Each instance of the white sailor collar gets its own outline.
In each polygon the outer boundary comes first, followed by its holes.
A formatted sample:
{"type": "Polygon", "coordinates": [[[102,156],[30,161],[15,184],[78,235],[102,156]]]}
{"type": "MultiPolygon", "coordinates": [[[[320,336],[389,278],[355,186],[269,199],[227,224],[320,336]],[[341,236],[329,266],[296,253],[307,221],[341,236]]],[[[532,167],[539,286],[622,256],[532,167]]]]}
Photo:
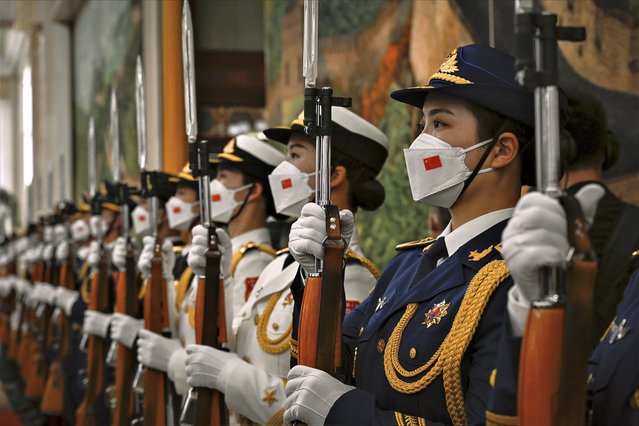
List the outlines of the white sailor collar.
{"type": "Polygon", "coordinates": [[[476,218],[462,225],[451,232],[451,221],[438,238],[445,238],[445,242],[448,253],[448,257],[452,256],[459,248],[475,237],[491,227],[507,219],[511,218],[514,212],[515,208],[508,208],[487,213],[476,218]]]}
{"type": "Polygon", "coordinates": [[[232,247],[232,251],[235,253],[239,251],[241,247],[250,242],[254,243],[258,245],[271,245],[271,240],[269,230],[265,227],[261,227],[241,234],[232,238],[231,241],[232,247]]]}

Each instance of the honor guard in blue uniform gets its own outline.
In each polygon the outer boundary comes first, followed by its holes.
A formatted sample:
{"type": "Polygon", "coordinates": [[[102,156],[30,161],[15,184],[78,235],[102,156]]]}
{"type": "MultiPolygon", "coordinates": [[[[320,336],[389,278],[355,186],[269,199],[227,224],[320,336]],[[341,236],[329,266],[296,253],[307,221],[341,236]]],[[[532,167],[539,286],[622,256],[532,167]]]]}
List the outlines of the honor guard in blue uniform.
{"type": "MultiPolygon", "coordinates": [[[[519,197],[521,185],[533,183],[533,98],[521,91],[515,81],[514,58],[500,51],[481,45],[470,45],[453,49],[426,84],[394,92],[391,96],[396,100],[421,108],[423,131],[404,153],[413,197],[417,201],[449,209],[452,220],[437,240],[427,239],[399,245],[399,252],[382,274],[373,293],[343,321],[346,385],[324,372],[304,366],[295,366],[288,375],[285,421],[299,420],[309,424],[483,424],[490,388],[489,379],[496,362],[501,326],[506,315],[506,295],[513,282],[501,255],[501,234],[519,197]]],[[[321,247],[313,247],[309,240],[297,242],[291,237],[290,252],[321,253],[321,247]]],[[[325,232],[319,227],[314,232],[325,232]]]]}
{"type": "MultiPolygon", "coordinates": [[[[500,343],[499,360],[491,377],[492,393],[486,416],[488,424],[519,425],[517,395],[521,344],[531,300],[536,300],[542,293],[537,271],[543,266],[554,265],[567,258],[570,248],[566,235],[566,217],[563,209],[556,200],[537,193],[531,193],[521,198],[514,215],[503,235],[503,253],[516,283],[508,294],[508,316],[500,343]]],[[[639,347],[639,336],[636,332],[639,327],[639,272],[631,276],[622,299],[616,310],[616,314],[608,328],[603,334],[589,360],[588,371],[583,373],[588,385],[587,419],[589,424],[602,424],[627,425],[639,423],[639,377],[636,366],[639,347]]],[[[597,205],[606,194],[600,185],[591,183],[579,189],[575,196],[592,224],[597,205]]],[[[636,259],[639,253],[628,254],[636,259]]]]}

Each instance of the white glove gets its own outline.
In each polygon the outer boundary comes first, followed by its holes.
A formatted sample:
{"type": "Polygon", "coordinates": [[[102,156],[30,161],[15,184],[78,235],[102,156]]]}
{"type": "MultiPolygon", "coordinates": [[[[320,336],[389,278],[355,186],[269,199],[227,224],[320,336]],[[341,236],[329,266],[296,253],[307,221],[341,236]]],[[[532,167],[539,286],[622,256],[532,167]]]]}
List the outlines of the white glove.
{"type": "Polygon", "coordinates": [[[120,313],[114,313],[111,325],[111,339],[122,344],[128,348],[132,348],[139,331],[144,327],[144,319],[136,319],[128,315],[120,313]]]}
{"type": "Polygon", "coordinates": [[[84,315],[83,330],[84,334],[94,335],[99,337],[106,338],[108,331],[110,322],[114,314],[107,314],[91,310],[86,310],[84,315]]]}
{"type": "Polygon", "coordinates": [[[186,349],[187,354],[186,365],[187,384],[191,387],[206,387],[219,390],[220,392],[225,393],[228,382],[234,369],[244,362],[234,353],[222,351],[208,346],[198,345],[188,345],[186,349]]]}
{"type": "MultiPolygon", "coordinates": [[[[205,270],[206,260],[205,255],[208,248],[208,231],[203,225],[197,225],[192,230],[192,244],[187,259],[188,264],[196,275],[201,276],[205,276],[205,270]]],[[[220,265],[222,277],[227,280],[230,275],[230,272],[233,254],[231,240],[228,234],[222,228],[216,228],[216,234],[219,242],[218,247],[221,254],[221,265],[220,265]]]]}
{"type": "Polygon", "coordinates": [[[98,267],[100,260],[100,249],[98,241],[92,241],[89,246],[89,249],[87,255],[87,260],[91,269],[94,271],[98,269],[98,267]]]}
{"type": "Polygon", "coordinates": [[[64,311],[67,316],[71,316],[71,311],[74,304],[79,298],[79,292],[74,290],[67,289],[62,287],[57,287],[55,290],[55,302],[57,307],[64,311]]]}
{"type": "Polygon", "coordinates": [[[56,288],[51,285],[47,283],[39,283],[36,286],[36,290],[37,296],[35,296],[36,300],[41,303],[48,304],[53,304],[55,301],[55,294],[56,288]]]}
{"type": "Polygon", "coordinates": [[[48,261],[52,259],[55,249],[54,250],[54,245],[51,243],[45,245],[43,250],[42,251],[42,256],[43,260],[48,261]]]}
{"type": "MultiPolygon", "coordinates": [[[[513,216],[502,234],[503,248],[502,254],[509,268],[515,284],[509,291],[508,308],[513,334],[522,336],[531,302],[541,297],[540,274],[540,267],[566,264],[570,248],[567,237],[567,223],[565,211],[558,201],[538,192],[532,192],[523,196],[518,203],[513,216]]],[[[605,192],[601,186],[593,184],[584,187],[576,195],[587,222],[592,223],[598,201],[605,192]]]]}
{"type": "Polygon", "coordinates": [[[126,237],[118,237],[114,245],[112,253],[112,261],[113,263],[119,271],[126,271],[126,252],[127,254],[126,237]]]}
{"type": "Polygon", "coordinates": [[[12,281],[9,279],[0,279],[0,297],[7,297],[11,291],[12,287],[12,281]]]}
{"type": "Polygon", "coordinates": [[[299,365],[292,368],[288,374],[288,381],[286,385],[286,396],[284,418],[285,423],[290,424],[297,420],[309,425],[323,425],[329,412],[335,401],[354,387],[342,383],[325,372],[309,367],[299,365]]]}
{"type": "Polygon", "coordinates": [[[148,367],[156,369],[164,372],[168,372],[168,366],[171,355],[182,347],[178,339],[174,339],[166,338],[160,335],[145,329],[139,330],[137,345],[138,345],[137,356],[138,361],[148,367]]]}
{"type": "Polygon", "coordinates": [[[69,252],[69,242],[67,241],[62,241],[56,246],[55,256],[58,261],[63,262],[68,258],[69,252]]]}
{"type": "MultiPolygon", "coordinates": [[[[323,243],[327,236],[326,231],[326,218],[324,209],[315,203],[308,203],[302,208],[301,215],[293,224],[289,236],[289,248],[290,252],[295,259],[303,268],[307,272],[313,272],[315,267],[315,258],[324,259],[324,254],[323,243]]],[[[353,233],[354,225],[354,218],[352,212],[348,210],[340,210],[340,220],[342,236],[348,246],[353,233]]]]}
{"type": "MultiPolygon", "coordinates": [[[[145,279],[151,277],[151,264],[154,253],[155,239],[151,236],[145,236],[143,239],[143,248],[137,263],[138,268],[145,279]]],[[[164,240],[162,247],[162,262],[163,275],[166,280],[173,280],[173,268],[175,264],[175,254],[173,251],[173,244],[168,240],[164,240]]]]}
{"type": "Polygon", "coordinates": [[[78,248],[76,254],[79,260],[84,261],[86,260],[90,250],[90,246],[89,245],[85,245],[78,248]]]}

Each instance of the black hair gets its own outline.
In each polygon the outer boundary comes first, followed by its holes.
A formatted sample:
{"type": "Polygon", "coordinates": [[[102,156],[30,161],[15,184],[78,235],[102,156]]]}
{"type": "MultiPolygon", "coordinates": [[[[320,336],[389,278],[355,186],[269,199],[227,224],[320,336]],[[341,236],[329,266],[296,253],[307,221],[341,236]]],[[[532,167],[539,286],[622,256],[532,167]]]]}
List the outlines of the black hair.
{"type": "Polygon", "coordinates": [[[336,149],[331,149],[331,162],[332,168],[339,166],[345,167],[347,171],[346,177],[349,184],[349,204],[354,214],[360,208],[369,211],[375,210],[381,206],[385,199],[385,190],[382,184],[376,178],[376,174],[371,168],[366,166],[359,161],[350,156],[343,154],[336,149]]]}
{"type": "MultiPolygon", "coordinates": [[[[262,192],[265,204],[266,210],[265,212],[267,216],[271,216],[277,219],[282,219],[286,217],[277,214],[268,179],[268,177],[264,177],[256,176],[239,167],[234,167],[228,164],[219,165],[219,169],[224,170],[228,170],[240,172],[242,175],[242,185],[256,184],[259,183],[262,187],[262,192]]],[[[250,191],[252,191],[251,187],[250,191]]]]}
{"type": "Polygon", "coordinates": [[[573,94],[568,101],[568,108],[564,117],[564,127],[571,135],[575,142],[576,152],[572,157],[567,165],[569,170],[576,170],[588,168],[594,168],[601,169],[606,157],[606,144],[609,137],[607,129],[605,112],[601,103],[593,97],[582,94],[573,94]]]}

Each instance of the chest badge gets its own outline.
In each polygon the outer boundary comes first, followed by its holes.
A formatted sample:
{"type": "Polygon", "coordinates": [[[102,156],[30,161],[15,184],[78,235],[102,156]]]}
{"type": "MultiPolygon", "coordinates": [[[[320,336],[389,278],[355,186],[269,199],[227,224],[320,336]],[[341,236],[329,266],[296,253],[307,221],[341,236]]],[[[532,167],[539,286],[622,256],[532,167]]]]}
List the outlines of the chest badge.
{"type": "Polygon", "coordinates": [[[378,298],[378,301],[376,306],[375,311],[376,312],[382,309],[386,303],[386,297],[382,297],[384,298],[378,298]]]}
{"type": "Polygon", "coordinates": [[[291,292],[289,292],[285,299],[282,303],[282,306],[285,307],[294,303],[294,299],[293,296],[291,292]]]}
{"type": "Polygon", "coordinates": [[[447,308],[451,305],[444,300],[442,302],[434,304],[434,305],[425,315],[425,319],[422,325],[426,325],[427,328],[430,328],[432,325],[439,324],[442,318],[447,315],[447,308]]]}

